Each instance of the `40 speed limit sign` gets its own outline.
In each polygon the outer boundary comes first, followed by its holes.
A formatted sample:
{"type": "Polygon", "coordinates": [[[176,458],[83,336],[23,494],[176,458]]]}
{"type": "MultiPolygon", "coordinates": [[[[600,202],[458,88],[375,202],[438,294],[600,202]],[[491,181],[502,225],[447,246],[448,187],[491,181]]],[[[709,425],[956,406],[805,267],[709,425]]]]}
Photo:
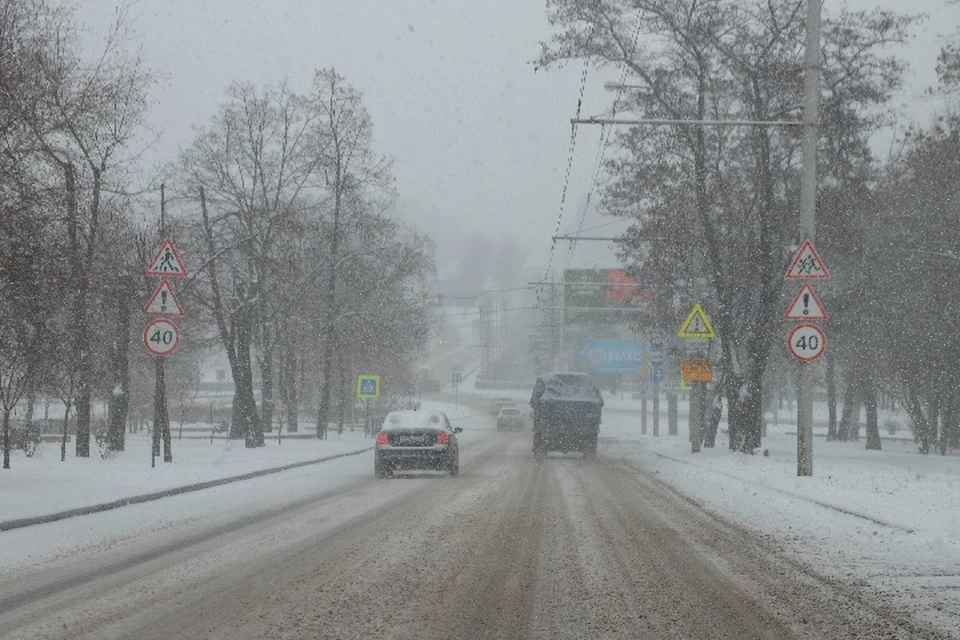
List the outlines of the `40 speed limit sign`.
{"type": "Polygon", "coordinates": [[[165,318],[160,318],[152,321],[146,326],[143,332],[143,343],[148,351],[154,356],[163,357],[170,355],[178,347],[180,336],[178,327],[170,320],[165,318]]]}
{"type": "Polygon", "coordinates": [[[826,344],[826,338],[824,332],[819,326],[811,324],[802,324],[795,327],[790,333],[788,339],[788,348],[793,356],[802,362],[811,362],[817,359],[823,354],[826,344]]]}

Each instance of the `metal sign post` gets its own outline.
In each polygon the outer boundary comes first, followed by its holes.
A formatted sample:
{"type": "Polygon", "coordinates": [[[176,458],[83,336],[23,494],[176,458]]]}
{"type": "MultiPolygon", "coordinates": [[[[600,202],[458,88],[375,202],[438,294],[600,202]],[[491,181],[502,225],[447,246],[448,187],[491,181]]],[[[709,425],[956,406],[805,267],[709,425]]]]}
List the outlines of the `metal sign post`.
{"type": "Polygon", "coordinates": [[[370,401],[368,397],[365,401],[365,425],[364,432],[365,438],[369,433],[370,437],[374,435],[373,431],[373,426],[370,420],[370,401]]]}
{"type": "Polygon", "coordinates": [[[453,385],[455,392],[455,406],[458,410],[459,406],[458,395],[459,387],[462,381],[462,372],[455,372],[451,374],[452,387],[453,385]]]}
{"type": "MultiPolygon", "coordinates": [[[[142,342],[155,361],[155,387],[153,436],[151,446],[151,467],[155,466],[155,458],[160,455],[160,445],[162,436],[164,462],[173,462],[172,446],[166,397],[164,359],[176,350],[180,341],[180,330],[171,318],[184,316],[184,310],[174,293],[172,285],[167,278],[182,278],[187,276],[186,266],[170,238],[164,238],[145,271],[145,276],[160,277],[160,282],[144,307],[144,313],[150,316],[162,316],[149,322],[143,330],[142,342]]],[[[165,231],[165,187],[161,184],[161,237],[165,231]]]]}
{"type": "Polygon", "coordinates": [[[692,454],[700,452],[706,420],[707,384],[713,380],[712,362],[708,358],[708,341],[716,337],[711,321],[700,304],[696,303],[688,314],[678,332],[678,337],[694,340],[688,351],[687,360],[682,361],[681,372],[681,381],[692,383],[689,401],[689,430],[692,454]]]}
{"type": "MultiPolygon", "coordinates": [[[[813,476],[813,397],[810,365],[824,354],[826,346],[826,335],[819,325],[803,322],[792,329],[787,338],[787,349],[797,361],[797,476],[813,476]]],[[[823,305],[807,281],[830,279],[829,272],[810,239],[806,239],[796,254],[784,277],[789,280],[800,280],[804,282],[785,312],[785,318],[789,321],[826,321],[828,315],[823,305]]]]}

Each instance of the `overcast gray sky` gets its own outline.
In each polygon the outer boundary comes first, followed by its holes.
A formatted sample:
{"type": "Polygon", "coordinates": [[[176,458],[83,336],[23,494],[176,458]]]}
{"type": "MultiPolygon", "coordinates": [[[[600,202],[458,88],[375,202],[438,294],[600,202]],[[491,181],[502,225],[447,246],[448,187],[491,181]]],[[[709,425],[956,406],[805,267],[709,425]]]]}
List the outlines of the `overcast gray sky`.
{"type": "MultiPolygon", "coordinates": [[[[134,6],[135,27],[148,64],[161,75],[149,121],[163,135],[149,158],[168,162],[192,139],[192,127],[206,124],[233,79],[269,84],[286,77],[298,88],[306,88],[314,68],[334,67],[363,92],[375,125],[376,147],[395,159],[400,216],[419,226],[437,240],[440,271],[454,274],[468,243],[476,245],[478,235],[487,237],[492,252],[505,245],[504,259],[523,260],[536,271],[544,263],[558,212],[568,147],[569,119],[575,111],[580,65],[536,75],[530,62],[537,54],[539,43],[551,35],[542,0],[143,0],[134,6]]],[[[940,35],[954,31],[960,11],[941,0],[848,0],[849,7],[922,11],[931,15],[908,52],[914,68],[903,99],[910,117],[924,123],[935,103],[919,99],[924,89],[935,82],[934,67],[940,35]]],[[[589,185],[600,130],[581,128],[564,222],[565,231],[576,228],[589,185]]],[[[116,0],[79,0],[78,20],[94,33],[103,31],[117,5],[116,0]]],[[[613,69],[590,73],[584,113],[603,113],[614,95],[601,90],[604,82],[619,78],[613,69]]],[[[581,243],[570,265],[616,266],[609,247],[601,243],[581,243]]],[[[591,214],[585,226],[610,222],[591,214]]],[[[557,261],[567,264],[567,247],[563,246],[557,261]]],[[[828,7],[842,5],[836,0],[825,0],[828,7]]],[[[596,233],[615,232],[622,224],[596,233]]],[[[529,276],[518,272],[517,283],[529,276]]]]}

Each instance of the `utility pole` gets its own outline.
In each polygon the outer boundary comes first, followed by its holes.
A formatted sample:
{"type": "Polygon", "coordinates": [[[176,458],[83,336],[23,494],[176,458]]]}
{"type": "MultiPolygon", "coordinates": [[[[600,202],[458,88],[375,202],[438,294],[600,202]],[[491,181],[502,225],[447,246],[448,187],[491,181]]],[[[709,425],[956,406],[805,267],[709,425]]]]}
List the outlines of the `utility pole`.
{"type": "MultiPolygon", "coordinates": [[[[816,229],[817,165],[817,149],[819,133],[820,69],[820,20],[821,4],[819,0],[807,0],[807,9],[805,72],[805,100],[803,114],[802,160],[803,168],[800,208],[800,241],[815,241],[816,229]]],[[[797,476],[813,476],[813,404],[811,363],[800,361],[797,365],[797,476]]]]}
{"type": "MultiPolygon", "coordinates": [[[[160,454],[161,436],[163,443],[163,456],[164,462],[172,462],[171,437],[169,426],[169,417],[167,408],[165,379],[164,356],[155,356],[155,389],[151,465],[155,466],[155,460],[160,454]]],[[[160,224],[159,233],[161,241],[165,240],[165,185],[161,183],[160,190],[161,199],[160,212],[160,224]]]]}

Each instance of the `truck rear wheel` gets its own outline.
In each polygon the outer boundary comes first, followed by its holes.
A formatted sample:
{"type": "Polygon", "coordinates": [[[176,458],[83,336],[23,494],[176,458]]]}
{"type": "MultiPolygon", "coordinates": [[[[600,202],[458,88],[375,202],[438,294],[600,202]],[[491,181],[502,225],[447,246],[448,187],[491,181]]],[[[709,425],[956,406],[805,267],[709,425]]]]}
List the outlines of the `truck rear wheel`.
{"type": "Polygon", "coordinates": [[[540,432],[535,432],[533,436],[533,451],[535,459],[544,459],[547,453],[540,432]]]}
{"type": "Polygon", "coordinates": [[[583,460],[592,461],[596,459],[598,440],[598,436],[595,434],[587,439],[583,454],[583,460]]]}

